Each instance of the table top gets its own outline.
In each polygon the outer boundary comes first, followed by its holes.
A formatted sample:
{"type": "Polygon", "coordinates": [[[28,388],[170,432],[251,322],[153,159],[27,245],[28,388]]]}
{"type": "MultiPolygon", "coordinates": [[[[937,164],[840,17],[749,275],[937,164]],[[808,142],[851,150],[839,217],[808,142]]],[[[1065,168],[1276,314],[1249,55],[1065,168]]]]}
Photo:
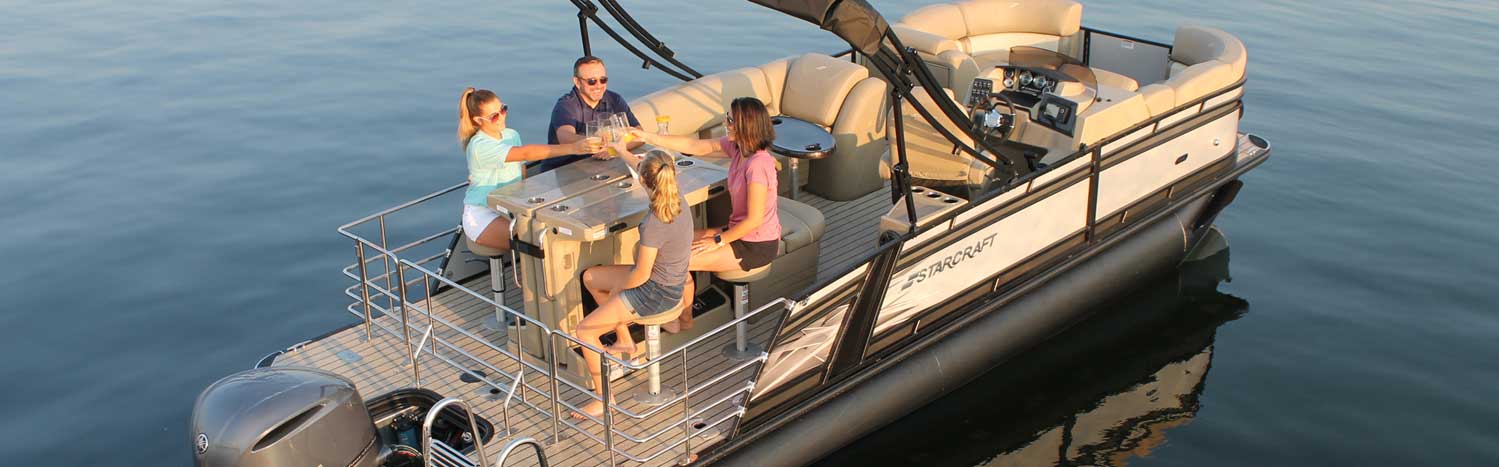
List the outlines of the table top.
{"type": "Polygon", "coordinates": [[[525,179],[496,188],[488,196],[488,205],[497,211],[523,216],[533,215],[537,210],[601,186],[615,183],[631,178],[624,162],[616,159],[604,160],[586,158],[546,172],[532,175],[525,179]]]}
{"type": "MultiPolygon", "coordinates": [[[[630,175],[623,160],[617,158],[608,160],[586,159],[498,188],[490,194],[490,204],[508,207],[527,206],[531,215],[549,227],[557,229],[557,234],[578,240],[590,241],[602,239],[612,231],[635,226],[648,208],[646,193],[630,175]],[[536,197],[548,198],[535,203],[528,202],[536,197]]],[[[700,203],[723,189],[727,174],[725,169],[714,164],[674,154],[677,160],[679,189],[691,205],[700,203]]],[[[643,155],[654,148],[646,146],[636,150],[643,155]]]]}
{"type": "Polygon", "coordinates": [[[835,142],[828,131],[817,125],[797,118],[785,116],[775,116],[771,118],[776,135],[770,149],[775,154],[802,159],[820,159],[830,154],[835,149],[835,142]]]}

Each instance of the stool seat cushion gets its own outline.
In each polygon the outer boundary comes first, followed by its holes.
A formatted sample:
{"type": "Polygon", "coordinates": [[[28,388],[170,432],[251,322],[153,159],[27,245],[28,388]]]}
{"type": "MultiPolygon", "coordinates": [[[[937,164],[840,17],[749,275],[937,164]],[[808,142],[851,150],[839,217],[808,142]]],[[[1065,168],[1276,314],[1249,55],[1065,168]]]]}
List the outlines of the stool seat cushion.
{"type": "Polygon", "coordinates": [[[465,234],[464,238],[470,251],[476,255],[491,258],[496,258],[506,256],[508,251],[487,247],[479,244],[470,239],[465,234]]]}
{"type": "Polygon", "coordinates": [[[665,312],[654,315],[633,320],[633,323],[648,326],[656,326],[677,320],[685,308],[679,300],[678,305],[665,312]]]}
{"type": "Polygon", "coordinates": [[[738,270],[718,272],[715,273],[715,277],[728,282],[743,283],[755,282],[768,275],[772,266],[769,264],[747,271],[738,270]]]}
{"type": "Polygon", "coordinates": [[[813,206],[783,197],[777,199],[778,207],[778,213],[782,226],[782,237],[781,254],[788,254],[814,243],[820,239],[825,231],[825,223],[823,214],[813,206]]]}

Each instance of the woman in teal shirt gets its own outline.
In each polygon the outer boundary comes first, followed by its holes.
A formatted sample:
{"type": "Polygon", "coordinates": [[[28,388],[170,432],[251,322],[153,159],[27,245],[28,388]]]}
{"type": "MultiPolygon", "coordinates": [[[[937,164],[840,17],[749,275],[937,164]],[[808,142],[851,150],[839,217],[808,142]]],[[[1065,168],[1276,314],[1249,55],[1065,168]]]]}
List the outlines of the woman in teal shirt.
{"type": "Polygon", "coordinates": [[[458,138],[466,154],[469,176],[469,186],[465,194],[462,221],[464,234],[479,245],[502,250],[509,250],[510,232],[508,222],[486,206],[486,196],[494,189],[522,178],[525,162],[572,154],[592,154],[603,150],[602,144],[595,139],[583,139],[571,144],[549,145],[523,145],[517,131],[506,127],[508,108],[491,90],[476,90],[470,87],[465,90],[461,99],[458,138]]]}

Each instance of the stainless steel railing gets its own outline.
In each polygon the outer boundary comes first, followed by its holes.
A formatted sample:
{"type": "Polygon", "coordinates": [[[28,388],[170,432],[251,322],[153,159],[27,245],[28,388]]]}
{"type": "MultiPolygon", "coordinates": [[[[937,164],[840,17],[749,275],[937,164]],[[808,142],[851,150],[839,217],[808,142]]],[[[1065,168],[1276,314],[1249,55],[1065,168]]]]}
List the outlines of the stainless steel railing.
{"type": "Polygon", "coordinates": [[[444,464],[450,465],[460,461],[466,464],[473,464],[466,456],[442,441],[432,439],[431,434],[432,425],[444,409],[451,405],[456,405],[463,409],[467,418],[469,432],[472,437],[474,447],[479,459],[477,467],[487,467],[487,458],[481,433],[476,422],[473,408],[462,399],[450,397],[440,401],[431,408],[426,415],[422,426],[421,437],[425,462],[426,467],[434,467],[434,460],[441,458],[445,460],[444,464]]]}
{"type": "Polygon", "coordinates": [[[524,437],[515,439],[508,443],[496,457],[492,465],[496,467],[503,467],[508,457],[514,450],[523,445],[530,445],[535,451],[540,467],[549,467],[549,462],[542,445],[534,439],[529,437],[524,437]]]}
{"type": "Polygon", "coordinates": [[[469,375],[505,395],[502,407],[507,435],[520,435],[510,422],[509,405],[550,417],[550,439],[555,443],[574,433],[605,448],[612,466],[621,459],[644,463],[680,449],[684,459],[692,455],[693,439],[743,415],[744,405],[754,387],[753,372],[769,357],[763,353],[757,358],[733,364],[696,382],[691,375],[691,355],[716,355],[718,348],[704,349],[709,341],[733,331],[739,324],[771,314],[792,312],[796,303],[781,298],[715,328],[677,348],[644,362],[628,362],[500,303],[493,296],[477,292],[442,275],[432,263],[451,254],[443,244],[434,254],[425,253],[438,241],[461,233],[454,227],[402,236],[414,239],[392,246],[391,238],[408,232],[393,232],[393,218],[436,206],[436,201],[467,186],[463,182],[340,226],[338,231],[356,242],[356,262],[341,269],[355,283],[344,291],[353,301],[346,310],[363,321],[367,341],[378,335],[394,337],[393,345],[403,345],[413,386],[423,387],[423,360],[469,375]],[[607,376],[601,380],[603,396],[559,373],[560,356],[574,346],[600,353],[600,374],[608,375],[610,365],[629,370],[645,369],[653,365],[676,365],[680,370],[680,394],[666,403],[637,413],[610,402],[609,394],[617,389],[607,376]],[[543,336],[546,348],[527,352],[524,339],[506,337],[498,344],[446,316],[431,291],[435,285],[453,288],[444,297],[472,299],[534,329],[543,336]],[[605,404],[604,417],[587,417],[574,423],[563,410],[582,412],[566,400],[569,393],[579,393],[605,404]],[[647,432],[632,432],[631,426],[646,423],[677,406],[681,408],[681,418],[647,432]],[[538,385],[524,377],[527,372],[548,375],[538,385]],[[477,366],[509,381],[499,381],[472,368],[477,366]],[[740,380],[732,377],[749,372],[740,380]],[[540,365],[533,359],[541,354],[540,365]]]}

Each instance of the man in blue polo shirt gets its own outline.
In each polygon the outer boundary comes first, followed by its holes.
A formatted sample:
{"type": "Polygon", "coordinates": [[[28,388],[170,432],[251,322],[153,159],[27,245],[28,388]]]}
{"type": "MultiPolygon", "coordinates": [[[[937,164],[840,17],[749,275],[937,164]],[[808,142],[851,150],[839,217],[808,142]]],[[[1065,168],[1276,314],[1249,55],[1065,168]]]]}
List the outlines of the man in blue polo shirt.
{"type": "MultiPolygon", "coordinates": [[[[583,138],[587,122],[606,117],[613,113],[625,113],[629,125],[639,128],[640,124],[628,105],[619,94],[607,90],[608,77],[601,59],[591,56],[585,56],[574,62],[573,89],[559,98],[552,111],[548,134],[548,144],[568,144],[583,138]]],[[[547,171],[591,156],[585,154],[548,158],[537,165],[539,172],[547,171]]],[[[631,142],[630,148],[639,146],[641,142],[631,142]]],[[[604,152],[594,156],[608,158],[604,152]]]]}

